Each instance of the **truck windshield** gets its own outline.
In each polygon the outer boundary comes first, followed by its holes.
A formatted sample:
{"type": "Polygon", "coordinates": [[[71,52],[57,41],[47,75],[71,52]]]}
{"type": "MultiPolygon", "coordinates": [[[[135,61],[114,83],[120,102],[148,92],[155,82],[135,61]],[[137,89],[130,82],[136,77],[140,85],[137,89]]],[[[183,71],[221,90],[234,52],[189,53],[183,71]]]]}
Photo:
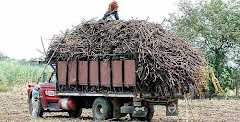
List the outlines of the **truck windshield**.
{"type": "Polygon", "coordinates": [[[56,83],[57,79],[56,78],[56,74],[53,74],[50,80],[50,83],[56,83]]]}

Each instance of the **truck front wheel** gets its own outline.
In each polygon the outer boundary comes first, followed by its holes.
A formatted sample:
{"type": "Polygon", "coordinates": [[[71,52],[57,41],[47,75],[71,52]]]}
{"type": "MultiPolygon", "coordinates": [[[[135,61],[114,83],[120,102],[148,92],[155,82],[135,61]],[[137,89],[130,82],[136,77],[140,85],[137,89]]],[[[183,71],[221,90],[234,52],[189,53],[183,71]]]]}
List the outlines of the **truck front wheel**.
{"type": "Polygon", "coordinates": [[[41,99],[35,100],[34,97],[31,97],[30,101],[29,99],[29,112],[32,117],[42,117],[43,115],[44,110],[43,109],[41,101],[41,99]]]}
{"type": "Polygon", "coordinates": [[[105,120],[111,118],[111,115],[112,111],[110,103],[105,99],[103,98],[98,97],[100,98],[95,99],[95,100],[92,106],[92,111],[94,120],[105,120]]]}

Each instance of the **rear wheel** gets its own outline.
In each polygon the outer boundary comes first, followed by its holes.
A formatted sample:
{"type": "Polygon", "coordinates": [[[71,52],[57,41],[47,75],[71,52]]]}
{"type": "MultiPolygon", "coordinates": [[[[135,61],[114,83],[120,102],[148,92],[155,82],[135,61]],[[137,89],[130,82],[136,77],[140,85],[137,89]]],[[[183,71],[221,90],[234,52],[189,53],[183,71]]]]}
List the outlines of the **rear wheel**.
{"type": "Polygon", "coordinates": [[[153,105],[150,105],[148,109],[148,111],[146,119],[147,121],[151,121],[153,117],[154,113],[154,109],[153,105]]]}
{"type": "Polygon", "coordinates": [[[79,110],[74,111],[70,111],[68,112],[70,117],[75,117],[76,118],[81,116],[82,112],[82,108],[77,109],[79,110]]]}
{"type": "Polygon", "coordinates": [[[99,98],[95,99],[95,100],[92,107],[92,111],[94,120],[105,120],[111,118],[111,115],[112,111],[110,103],[105,99],[103,98],[99,98]]]}

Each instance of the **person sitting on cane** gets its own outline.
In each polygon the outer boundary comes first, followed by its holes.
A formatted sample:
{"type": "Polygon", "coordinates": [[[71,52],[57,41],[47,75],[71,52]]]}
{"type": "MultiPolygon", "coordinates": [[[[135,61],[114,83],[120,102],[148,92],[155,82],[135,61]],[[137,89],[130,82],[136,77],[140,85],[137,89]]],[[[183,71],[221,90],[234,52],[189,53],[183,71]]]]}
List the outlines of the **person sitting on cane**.
{"type": "Polygon", "coordinates": [[[107,12],[104,14],[103,20],[104,20],[111,15],[114,15],[115,19],[118,20],[119,20],[118,11],[118,6],[119,8],[117,1],[115,0],[113,0],[109,5],[107,12]]]}

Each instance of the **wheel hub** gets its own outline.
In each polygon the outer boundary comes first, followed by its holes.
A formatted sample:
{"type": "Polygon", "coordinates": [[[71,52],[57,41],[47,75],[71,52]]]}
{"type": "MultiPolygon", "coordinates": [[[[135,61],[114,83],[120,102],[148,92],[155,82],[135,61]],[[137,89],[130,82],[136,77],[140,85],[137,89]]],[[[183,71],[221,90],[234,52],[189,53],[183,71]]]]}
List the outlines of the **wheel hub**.
{"type": "Polygon", "coordinates": [[[101,104],[98,104],[96,108],[96,112],[98,116],[102,116],[102,115],[104,112],[103,108],[101,104]]]}

